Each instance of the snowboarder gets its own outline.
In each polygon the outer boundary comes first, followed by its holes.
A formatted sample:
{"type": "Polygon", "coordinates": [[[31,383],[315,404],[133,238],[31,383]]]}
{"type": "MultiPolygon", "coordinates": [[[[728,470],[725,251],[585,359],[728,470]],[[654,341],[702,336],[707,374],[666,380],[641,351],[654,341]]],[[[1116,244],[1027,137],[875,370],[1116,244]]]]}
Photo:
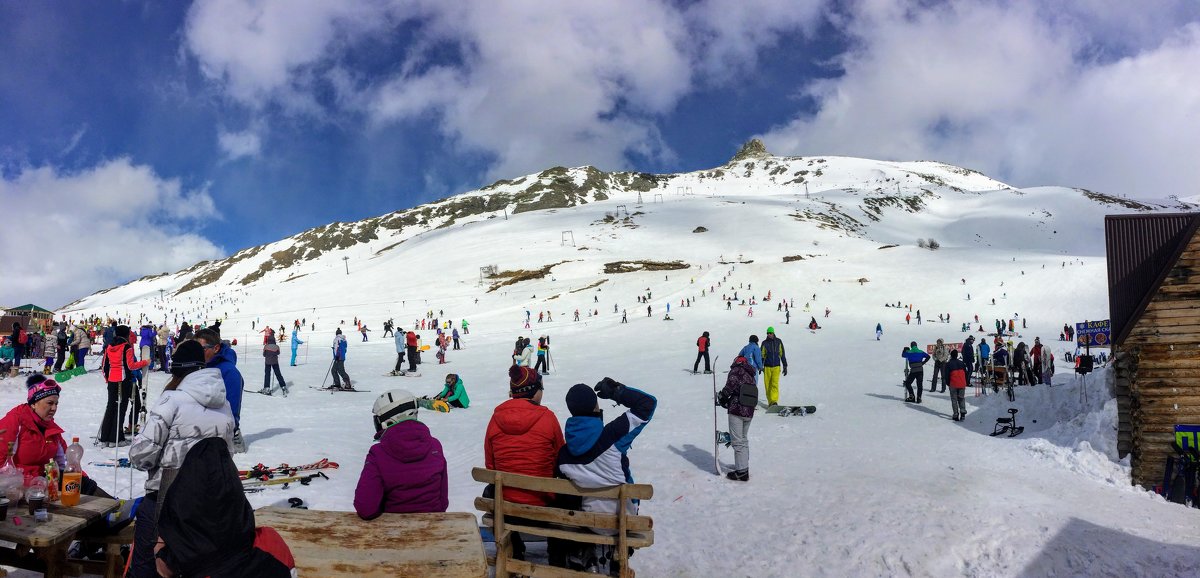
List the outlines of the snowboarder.
{"type": "Polygon", "coordinates": [[[468,408],[470,401],[461,378],[458,374],[447,374],[444,384],[443,390],[432,399],[445,401],[452,408],[468,408]]]}
{"type": "Polygon", "coordinates": [[[920,404],[923,388],[923,366],[931,357],[919,348],[916,341],[911,341],[909,349],[902,350],[902,356],[906,361],[904,386],[906,391],[906,397],[905,402],[920,404]],[[914,383],[915,385],[915,397],[914,394],[914,383]]]}
{"type": "MultiPolygon", "coordinates": [[[[750,478],[749,471],[749,446],[748,431],[758,403],[759,394],[757,384],[756,368],[752,364],[753,362],[740,354],[731,366],[725,386],[718,395],[717,404],[727,410],[730,439],[735,455],[735,469],[725,475],[730,480],[747,482],[750,478]]],[[[752,336],[753,351],[757,352],[757,338],[752,336]]]]}
{"type": "Polygon", "coordinates": [[[374,403],[372,410],[377,442],[369,450],[355,491],[354,502],[356,512],[363,520],[371,520],[385,513],[428,513],[445,512],[448,506],[448,485],[447,464],[440,441],[430,433],[428,426],[418,421],[418,403],[413,393],[398,388],[382,394],[374,403]]]}
{"type": "Polygon", "coordinates": [[[705,366],[704,374],[712,374],[710,365],[709,350],[711,346],[711,341],[709,331],[704,331],[702,335],[697,339],[696,344],[698,349],[698,353],[694,363],[692,373],[697,373],[699,364],[702,358],[705,366]]]}
{"type": "Polygon", "coordinates": [[[779,388],[780,374],[787,376],[787,361],[783,341],[776,337],[773,327],[767,327],[767,336],[761,347],[765,390],[768,406],[777,405],[779,388]]]}
{"type": "Polygon", "coordinates": [[[348,344],[340,328],[336,328],[335,337],[333,343],[333,363],[331,367],[331,372],[333,377],[334,383],[331,389],[338,390],[344,389],[349,390],[353,389],[351,381],[345,369],[345,363],[348,344]],[[345,386],[341,385],[343,380],[345,381],[345,386]]]}

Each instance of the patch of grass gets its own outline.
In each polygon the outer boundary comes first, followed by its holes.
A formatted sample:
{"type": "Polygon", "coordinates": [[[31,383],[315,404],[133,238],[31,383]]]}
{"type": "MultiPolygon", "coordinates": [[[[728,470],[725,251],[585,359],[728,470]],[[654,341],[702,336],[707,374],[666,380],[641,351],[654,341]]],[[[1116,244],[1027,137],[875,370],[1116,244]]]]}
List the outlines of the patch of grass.
{"type": "Polygon", "coordinates": [[[675,261],[663,262],[642,260],[636,261],[621,261],[606,263],[604,267],[604,272],[608,274],[626,273],[642,271],[655,271],[687,269],[691,266],[682,261],[675,261]]]}
{"type": "Polygon", "coordinates": [[[576,293],[584,291],[590,289],[594,288],[607,282],[609,279],[603,279],[584,287],[570,291],[570,293],[576,293]]]}
{"type": "Polygon", "coordinates": [[[499,280],[492,284],[488,291],[489,293],[503,287],[530,280],[541,279],[548,275],[553,268],[564,263],[570,262],[566,260],[544,266],[536,270],[520,270],[502,271],[488,278],[499,280]]]}

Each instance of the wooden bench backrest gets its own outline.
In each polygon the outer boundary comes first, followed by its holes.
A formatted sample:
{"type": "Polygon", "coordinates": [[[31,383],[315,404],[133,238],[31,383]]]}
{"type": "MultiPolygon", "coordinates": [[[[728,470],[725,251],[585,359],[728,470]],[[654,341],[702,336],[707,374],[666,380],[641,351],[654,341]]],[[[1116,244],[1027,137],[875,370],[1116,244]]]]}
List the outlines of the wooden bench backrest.
{"type": "Polygon", "coordinates": [[[570,510],[545,506],[533,506],[480,497],[475,500],[476,509],[494,514],[497,555],[496,561],[497,575],[507,577],[510,570],[537,576],[587,576],[581,573],[510,559],[509,532],[515,531],[530,534],[590,543],[615,546],[614,554],[621,563],[621,577],[630,576],[626,548],[647,547],[653,543],[652,519],[645,516],[627,514],[624,505],[628,499],[649,500],[653,495],[653,486],[645,484],[625,484],[604,488],[581,488],[569,480],[535,477],[495,471],[482,468],[472,468],[473,479],[482,483],[495,484],[498,498],[506,487],[584,497],[617,499],[619,503],[616,513],[610,514],[570,510]],[[512,524],[505,520],[509,516],[558,525],[574,527],[579,530],[512,524]],[[615,531],[615,535],[591,533],[591,528],[615,531]]]}

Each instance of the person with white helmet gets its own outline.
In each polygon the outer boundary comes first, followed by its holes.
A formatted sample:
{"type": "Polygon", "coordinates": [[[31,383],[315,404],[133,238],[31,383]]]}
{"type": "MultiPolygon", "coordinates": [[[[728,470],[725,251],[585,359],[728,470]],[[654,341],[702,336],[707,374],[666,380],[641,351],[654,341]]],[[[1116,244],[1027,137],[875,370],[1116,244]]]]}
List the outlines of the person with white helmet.
{"type": "Polygon", "coordinates": [[[377,442],[369,449],[355,493],[354,506],[357,513],[363,520],[371,520],[385,513],[422,513],[445,512],[448,506],[448,488],[447,463],[440,443],[430,432],[428,426],[418,421],[418,403],[416,397],[406,390],[396,389],[387,392],[378,397],[372,409],[377,442]]]}

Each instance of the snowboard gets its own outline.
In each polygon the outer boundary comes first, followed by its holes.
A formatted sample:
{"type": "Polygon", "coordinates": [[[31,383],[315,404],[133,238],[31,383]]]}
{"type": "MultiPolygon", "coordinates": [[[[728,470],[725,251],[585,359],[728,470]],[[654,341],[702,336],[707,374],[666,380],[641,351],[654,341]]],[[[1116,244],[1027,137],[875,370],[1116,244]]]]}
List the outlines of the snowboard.
{"type": "Polygon", "coordinates": [[[418,398],[417,400],[419,408],[435,411],[442,413],[448,413],[451,411],[451,407],[446,401],[426,398],[418,398]]]}
{"type": "Polygon", "coordinates": [[[816,406],[789,406],[776,405],[765,408],[765,413],[770,414],[776,414],[781,417],[786,417],[794,415],[803,415],[815,413],[817,409],[816,406]]]}
{"type": "Polygon", "coordinates": [[[343,389],[339,388],[327,387],[323,388],[314,386],[310,386],[311,388],[319,391],[323,391],[332,393],[347,392],[370,392],[370,390],[352,389],[343,389]]]}
{"type": "MultiPolygon", "coordinates": [[[[713,452],[715,473],[719,476],[724,473],[721,467],[719,459],[719,447],[721,443],[720,433],[724,433],[728,436],[728,432],[722,432],[718,427],[718,410],[722,408],[717,404],[718,394],[716,372],[712,373],[713,393],[713,414],[714,448],[713,452]]],[[[720,357],[716,356],[713,361],[714,367],[720,357]]]]}
{"type": "Polygon", "coordinates": [[[421,374],[418,372],[407,371],[399,374],[387,373],[383,374],[384,377],[421,377],[421,374]]]}

